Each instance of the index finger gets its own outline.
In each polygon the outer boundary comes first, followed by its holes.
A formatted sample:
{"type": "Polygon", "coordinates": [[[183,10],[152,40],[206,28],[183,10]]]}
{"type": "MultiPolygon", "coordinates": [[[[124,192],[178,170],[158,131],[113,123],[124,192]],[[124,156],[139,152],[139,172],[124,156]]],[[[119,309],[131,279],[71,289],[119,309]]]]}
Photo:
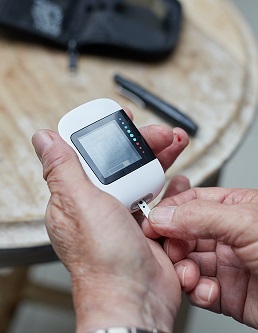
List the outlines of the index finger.
{"type": "MultiPolygon", "coordinates": [[[[187,134],[183,129],[179,128],[175,128],[172,130],[169,126],[162,124],[156,125],[150,125],[139,128],[140,133],[144,138],[156,156],[159,160],[165,172],[170,166],[171,166],[184,149],[185,149],[189,142],[189,138],[187,134]]],[[[133,115],[127,107],[123,107],[124,110],[133,122],[133,115]]]]}
{"type": "Polygon", "coordinates": [[[180,128],[174,128],[173,131],[166,125],[159,124],[161,125],[151,125],[140,128],[139,130],[154,153],[159,160],[165,172],[170,166],[171,166],[184,149],[185,149],[189,142],[188,136],[186,132],[180,128]]]}
{"type": "Polygon", "coordinates": [[[233,190],[232,189],[228,189],[216,187],[210,187],[208,188],[192,188],[186,191],[180,193],[174,196],[167,197],[163,200],[160,202],[159,206],[178,206],[186,203],[190,201],[199,199],[201,200],[215,202],[219,203],[223,203],[227,197],[231,194],[233,190]]]}

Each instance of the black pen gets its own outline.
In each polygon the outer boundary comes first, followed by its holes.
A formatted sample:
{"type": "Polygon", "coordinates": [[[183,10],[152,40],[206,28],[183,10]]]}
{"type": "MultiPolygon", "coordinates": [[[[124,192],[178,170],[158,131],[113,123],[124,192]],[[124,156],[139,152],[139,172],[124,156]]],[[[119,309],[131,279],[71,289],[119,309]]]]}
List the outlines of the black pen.
{"type": "Polygon", "coordinates": [[[133,82],[126,79],[119,75],[114,75],[114,81],[125,91],[124,95],[129,98],[134,100],[137,99],[142,104],[151,109],[164,115],[175,125],[182,128],[190,135],[194,136],[198,130],[198,126],[191,118],[184,114],[176,108],[155,95],[139,85],[133,82]]]}

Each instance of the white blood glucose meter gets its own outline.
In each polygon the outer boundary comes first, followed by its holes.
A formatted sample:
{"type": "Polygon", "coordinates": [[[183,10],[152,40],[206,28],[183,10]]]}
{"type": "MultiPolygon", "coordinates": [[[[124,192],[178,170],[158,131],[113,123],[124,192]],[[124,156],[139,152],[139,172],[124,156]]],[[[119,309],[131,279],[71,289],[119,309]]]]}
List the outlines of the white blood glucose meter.
{"type": "Polygon", "coordinates": [[[112,100],[103,98],[91,101],[80,106],[67,113],[60,121],[58,125],[58,131],[62,138],[75,150],[86,173],[93,183],[102,190],[114,196],[120,201],[132,212],[139,210],[139,203],[152,201],[160,192],[164,186],[165,178],[163,168],[142,136],[120,105],[112,100]]]}

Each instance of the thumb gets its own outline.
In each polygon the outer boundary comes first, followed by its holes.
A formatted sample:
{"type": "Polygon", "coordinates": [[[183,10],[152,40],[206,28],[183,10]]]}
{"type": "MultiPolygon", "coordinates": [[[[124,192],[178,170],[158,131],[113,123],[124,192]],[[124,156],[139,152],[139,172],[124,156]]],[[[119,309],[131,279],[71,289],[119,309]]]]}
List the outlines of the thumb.
{"type": "Polygon", "coordinates": [[[253,223],[256,219],[257,212],[252,210],[250,205],[246,204],[229,206],[224,204],[196,199],[176,207],[157,207],[153,208],[149,215],[149,221],[153,229],[161,235],[171,238],[176,238],[185,240],[210,239],[221,241],[226,244],[238,247],[244,246],[254,240],[256,232],[254,230],[250,233],[250,229],[253,229],[253,223]],[[252,228],[249,226],[252,224],[252,228]]]}
{"type": "Polygon", "coordinates": [[[78,189],[82,188],[82,183],[84,183],[83,189],[91,191],[95,188],[91,182],[88,179],[82,167],[76,154],[70,146],[65,142],[62,139],[56,132],[49,130],[40,130],[33,135],[32,139],[32,143],[39,158],[42,163],[44,179],[47,181],[51,194],[69,193],[70,194],[78,192],[78,189]]]}

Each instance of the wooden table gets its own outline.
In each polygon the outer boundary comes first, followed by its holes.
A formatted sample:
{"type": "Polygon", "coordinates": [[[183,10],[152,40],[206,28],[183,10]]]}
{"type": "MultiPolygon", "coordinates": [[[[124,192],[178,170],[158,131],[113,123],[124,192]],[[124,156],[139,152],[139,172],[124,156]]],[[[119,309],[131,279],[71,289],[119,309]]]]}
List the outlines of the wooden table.
{"type": "Polygon", "coordinates": [[[44,214],[49,195],[47,187],[42,178],[42,169],[31,144],[31,137],[36,130],[43,128],[50,128],[56,130],[59,119],[69,110],[91,99],[105,97],[117,100],[120,104],[128,106],[134,113],[136,126],[165,122],[149,110],[141,110],[116,93],[112,79],[113,73],[120,73],[139,82],[178,107],[193,118],[200,126],[200,131],[167,174],[168,179],[179,173],[188,176],[193,186],[202,184],[217,173],[242,140],[254,116],[258,88],[257,53],[255,40],[247,25],[229,0],[182,0],[185,15],[180,42],[175,52],[163,62],[154,64],[133,62],[87,55],[80,55],[78,73],[72,75],[67,69],[67,54],[62,51],[33,44],[25,45],[21,42],[11,41],[3,35],[0,36],[1,63],[0,68],[0,234],[0,265],[15,265],[25,263],[40,262],[54,259],[44,224],[44,214]]]}

